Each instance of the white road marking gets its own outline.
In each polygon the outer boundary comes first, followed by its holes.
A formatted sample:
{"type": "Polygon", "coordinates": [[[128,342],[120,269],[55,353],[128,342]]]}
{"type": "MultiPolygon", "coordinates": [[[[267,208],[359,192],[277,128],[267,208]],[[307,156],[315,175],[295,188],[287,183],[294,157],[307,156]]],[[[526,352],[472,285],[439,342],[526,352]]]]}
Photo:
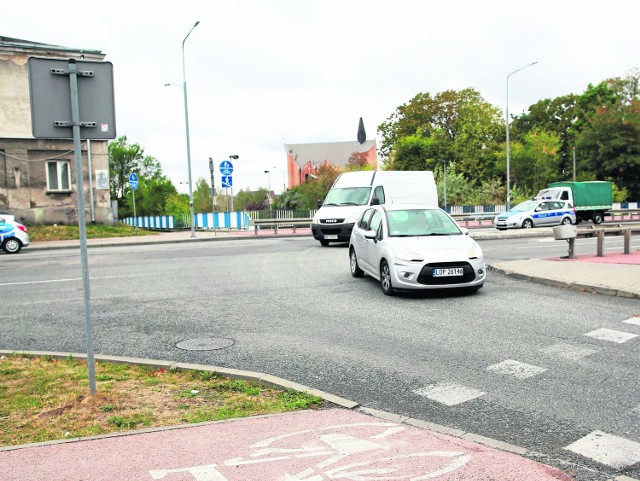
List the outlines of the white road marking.
{"type": "MultiPolygon", "coordinates": [[[[81,276],[76,278],[54,279],[33,281],[29,281],[6,283],[0,283],[0,287],[13,286],[26,285],[43,284],[63,282],[73,282],[82,281],[83,279],[81,276]]],[[[97,280],[110,279],[115,279],[136,277],[145,276],[151,274],[134,274],[132,275],[103,276],[90,277],[89,279],[93,281],[97,280]]]]}
{"type": "Polygon", "coordinates": [[[640,317],[633,317],[622,322],[624,322],[624,323],[636,325],[640,326],[640,317]]]}
{"type": "Polygon", "coordinates": [[[441,383],[437,384],[432,384],[420,389],[413,391],[414,393],[445,405],[452,406],[463,403],[476,398],[483,396],[485,392],[454,383],[441,383]]]}
{"type": "Polygon", "coordinates": [[[576,361],[598,352],[597,350],[580,347],[564,343],[560,343],[540,349],[541,352],[563,358],[569,360],[576,361]]]}
{"type": "Polygon", "coordinates": [[[623,343],[628,341],[638,336],[637,334],[633,334],[614,330],[603,328],[601,329],[595,330],[585,334],[586,335],[594,338],[611,342],[619,343],[623,343]]]}
{"type": "Polygon", "coordinates": [[[589,458],[616,469],[622,469],[640,462],[640,443],[635,442],[599,431],[595,431],[564,448],[565,449],[589,458]]]}
{"type": "Polygon", "coordinates": [[[512,376],[518,379],[526,379],[547,371],[547,369],[542,367],[532,365],[509,359],[499,363],[487,367],[487,370],[499,374],[512,376]]]}

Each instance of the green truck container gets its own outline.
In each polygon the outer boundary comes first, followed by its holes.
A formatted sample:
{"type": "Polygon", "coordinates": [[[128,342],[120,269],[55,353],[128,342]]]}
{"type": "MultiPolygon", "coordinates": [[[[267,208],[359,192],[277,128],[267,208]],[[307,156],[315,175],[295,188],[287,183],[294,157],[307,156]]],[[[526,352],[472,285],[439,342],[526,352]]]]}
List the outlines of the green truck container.
{"type": "Polygon", "coordinates": [[[603,221],[605,212],[612,210],[612,184],[608,181],[590,181],[586,182],[560,182],[550,183],[547,188],[540,191],[535,199],[552,199],[567,200],[575,207],[577,223],[584,221],[591,220],[595,224],[599,224],[603,221]]]}

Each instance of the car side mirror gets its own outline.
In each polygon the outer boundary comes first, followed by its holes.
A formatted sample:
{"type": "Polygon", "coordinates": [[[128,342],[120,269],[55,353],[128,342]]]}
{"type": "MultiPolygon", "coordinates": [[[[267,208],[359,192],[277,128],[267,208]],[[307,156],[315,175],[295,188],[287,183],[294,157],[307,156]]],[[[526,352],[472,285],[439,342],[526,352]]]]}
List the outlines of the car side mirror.
{"type": "Polygon", "coordinates": [[[462,227],[460,228],[463,234],[464,235],[468,235],[469,233],[469,232],[468,228],[462,227]]]}
{"type": "Polygon", "coordinates": [[[367,230],[369,231],[365,231],[364,236],[367,239],[373,240],[374,239],[378,236],[377,235],[376,231],[372,230],[367,230]]]}

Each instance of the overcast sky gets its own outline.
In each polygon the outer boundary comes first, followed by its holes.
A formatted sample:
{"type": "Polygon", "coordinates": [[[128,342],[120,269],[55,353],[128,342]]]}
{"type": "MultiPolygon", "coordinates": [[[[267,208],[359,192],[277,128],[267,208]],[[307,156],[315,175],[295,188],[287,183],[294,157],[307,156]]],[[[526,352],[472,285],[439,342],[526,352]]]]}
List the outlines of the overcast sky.
{"type": "MultiPolygon", "coordinates": [[[[182,193],[187,191],[188,174],[182,80],[182,41],[196,21],[201,21],[184,44],[191,147],[192,180],[210,179],[208,160],[211,156],[216,165],[235,153],[234,191],[271,186],[279,194],[284,184],[285,154],[283,144],[356,140],[359,117],[363,117],[368,139],[377,138],[377,126],[419,92],[437,93],[471,87],[504,112],[508,73],[535,61],[539,63],[512,76],[509,81],[509,112],[516,115],[541,99],[585,91],[587,84],[625,75],[640,65],[640,44],[637,31],[640,3],[636,0],[612,0],[597,3],[569,0],[522,2],[515,0],[450,0],[438,2],[423,0],[189,0],[166,2],[139,0],[95,2],[30,0],[21,2],[2,1],[0,35],[73,48],[101,50],[114,67],[117,135],[141,145],[147,154],[159,159],[164,172],[182,193]]],[[[221,179],[216,167],[216,185],[221,179]]]]}

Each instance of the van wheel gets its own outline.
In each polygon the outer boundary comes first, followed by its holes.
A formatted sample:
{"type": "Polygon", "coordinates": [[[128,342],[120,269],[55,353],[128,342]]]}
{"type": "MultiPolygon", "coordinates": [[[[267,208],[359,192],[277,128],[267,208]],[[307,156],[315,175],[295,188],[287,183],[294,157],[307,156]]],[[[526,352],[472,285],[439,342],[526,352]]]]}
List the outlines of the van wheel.
{"type": "Polygon", "coordinates": [[[358,278],[363,277],[364,271],[359,267],[358,263],[357,258],[355,251],[355,249],[351,248],[350,253],[350,267],[352,276],[358,278]]]}
{"type": "Polygon", "coordinates": [[[592,219],[592,220],[594,224],[598,224],[602,223],[603,219],[603,217],[602,213],[598,212],[597,212],[593,214],[592,219]]]}
{"type": "Polygon", "coordinates": [[[14,238],[9,238],[4,241],[2,245],[2,249],[8,254],[14,254],[20,252],[20,251],[22,247],[22,243],[18,239],[14,238]]]}
{"type": "Polygon", "coordinates": [[[321,245],[321,246],[326,247],[329,245],[329,241],[325,240],[321,240],[319,241],[321,245]]]}
{"type": "Polygon", "coordinates": [[[390,269],[388,264],[386,260],[382,260],[380,268],[380,280],[381,288],[384,294],[390,296],[394,296],[395,292],[392,285],[390,269]]]}
{"type": "Polygon", "coordinates": [[[529,219],[525,219],[522,224],[522,228],[528,229],[533,228],[533,222],[529,219]]]}

